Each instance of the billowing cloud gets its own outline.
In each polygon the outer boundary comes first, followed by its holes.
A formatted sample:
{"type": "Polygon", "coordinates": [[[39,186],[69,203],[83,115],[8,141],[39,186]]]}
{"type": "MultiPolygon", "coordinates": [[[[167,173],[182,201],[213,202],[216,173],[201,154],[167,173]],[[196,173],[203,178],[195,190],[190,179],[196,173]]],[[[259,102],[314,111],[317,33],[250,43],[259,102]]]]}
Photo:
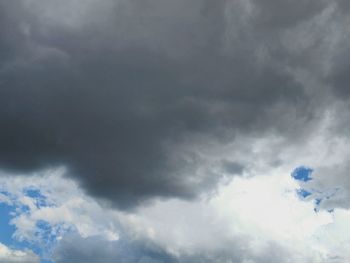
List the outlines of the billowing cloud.
{"type": "Polygon", "coordinates": [[[244,170],[242,164],[229,168],[226,161],[238,161],[212,159],[210,149],[232,143],[241,135],[247,139],[275,134],[287,140],[301,140],[324,114],[326,97],[333,97],[326,91],[319,95],[316,85],[327,88],[320,76],[325,67],[330,67],[332,55],[328,31],[336,22],[337,4],[320,1],[303,1],[298,7],[286,1],[287,7],[274,1],[191,1],[107,1],[103,3],[70,1],[45,3],[34,0],[2,2],[0,53],[3,58],[0,66],[1,104],[0,120],[2,124],[0,159],[0,168],[25,173],[61,165],[66,166],[69,175],[77,179],[90,194],[110,200],[119,207],[130,207],[155,196],[192,198],[201,193],[212,190],[223,177],[222,170],[230,170],[229,174],[239,174],[244,170]],[[304,57],[308,55],[315,63],[304,57]]]}

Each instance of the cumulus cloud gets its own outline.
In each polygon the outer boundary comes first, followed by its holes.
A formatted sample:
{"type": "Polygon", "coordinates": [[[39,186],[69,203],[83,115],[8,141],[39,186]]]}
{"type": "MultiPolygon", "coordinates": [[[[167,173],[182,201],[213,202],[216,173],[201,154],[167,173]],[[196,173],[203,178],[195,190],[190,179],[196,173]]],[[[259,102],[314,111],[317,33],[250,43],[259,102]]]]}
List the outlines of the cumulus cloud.
{"type": "Polygon", "coordinates": [[[95,201],[84,194],[74,181],[63,178],[64,169],[46,171],[31,177],[25,178],[18,177],[13,179],[8,175],[2,175],[0,182],[0,191],[5,192],[2,202],[10,206],[15,208],[11,224],[15,226],[16,230],[13,236],[16,240],[44,245],[50,241],[45,239],[44,235],[52,236],[54,240],[58,240],[71,231],[74,231],[84,238],[92,236],[101,236],[108,240],[118,240],[118,223],[113,214],[113,210],[103,208],[95,201]]]}
{"type": "Polygon", "coordinates": [[[32,252],[33,251],[25,250],[14,250],[0,243],[0,262],[3,263],[38,263],[40,262],[39,257],[32,252]]]}

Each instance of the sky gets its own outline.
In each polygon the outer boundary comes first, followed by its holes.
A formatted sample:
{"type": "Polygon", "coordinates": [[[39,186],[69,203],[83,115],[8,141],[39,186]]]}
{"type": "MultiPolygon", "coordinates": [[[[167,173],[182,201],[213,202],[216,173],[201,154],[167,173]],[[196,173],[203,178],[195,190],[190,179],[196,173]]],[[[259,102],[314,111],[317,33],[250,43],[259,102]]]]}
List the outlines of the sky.
{"type": "Polygon", "coordinates": [[[0,0],[0,263],[173,263],[207,262],[222,263],[345,263],[350,261],[350,138],[348,133],[350,126],[350,56],[350,4],[344,0],[239,0],[104,0],[0,0]]]}

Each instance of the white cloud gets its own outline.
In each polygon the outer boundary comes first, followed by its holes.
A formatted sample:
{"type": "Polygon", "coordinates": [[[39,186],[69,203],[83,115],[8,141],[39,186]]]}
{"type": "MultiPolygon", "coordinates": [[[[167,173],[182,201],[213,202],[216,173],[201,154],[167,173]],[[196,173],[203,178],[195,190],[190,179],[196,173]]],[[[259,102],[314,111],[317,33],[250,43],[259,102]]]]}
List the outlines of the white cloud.
{"type": "Polygon", "coordinates": [[[39,263],[39,257],[31,251],[29,250],[14,250],[0,243],[0,263],[39,263]]]}
{"type": "Polygon", "coordinates": [[[95,200],[85,195],[75,182],[69,179],[63,178],[64,169],[57,169],[46,171],[30,176],[9,177],[5,175],[0,179],[0,188],[5,189],[11,193],[11,202],[17,206],[18,213],[10,222],[16,226],[16,231],[13,236],[19,240],[25,240],[38,243],[41,236],[37,234],[41,231],[37,226],[38,222],[47,222],[53,227],[52,231],[56,238],[60,239],[66,233],[73,229],[79,233],[82,237],[101,236],[109,240],[118,240],[118,235],[117,228],[115,219],[111,216],[112,212],[109,212],[98,204],[95,200]],[[38,189],[45,198],[45,205],[37,206],[37,197],[28,196],[26,189],[38,189]]]}
{"type": "Polygon", "coordinates": [[[276,244],[293,255],[298,255],[302,260],[301,262],[326,262],[331,252],[327,245],[319,242],[315,235],[323,231],[324,227],[333,223],[333,217],[330,213],[323,211],[315,213],[313,209],[315,205],[311,202],[304,202],[299,199],[295,191],[296,185],[288,175],[271,175],[249,178],[237,178],[230,184],[222,188],[217,196],[209,201],[189,202],[175,200],[158,202],[153,206],[141,208],[135,215],[124,215],[121,219],[138,238],[148,238],[176,255],[196,253],[201,254],[210,252],[217,253],[231,249],[235,246],[240,247],[253,260],[255,256],[263,254],[265,249],[272,243],[276,244]]]}

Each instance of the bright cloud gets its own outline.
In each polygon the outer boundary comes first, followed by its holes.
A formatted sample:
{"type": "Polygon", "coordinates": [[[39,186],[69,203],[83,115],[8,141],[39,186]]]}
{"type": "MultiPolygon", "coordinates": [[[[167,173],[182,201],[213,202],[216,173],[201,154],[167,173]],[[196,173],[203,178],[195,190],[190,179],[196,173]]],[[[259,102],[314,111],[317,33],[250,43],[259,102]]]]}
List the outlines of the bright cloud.
{"type": "Polygon", "coordinates": [[[0,243],[0,262],[3,263],[39,263],[40,260],[39,257],[29,250],[14,250],[0,243]]]}
{"type": "Polygon", "coordinates": [[[111,258],[122,256],[120,247],[130,246],[136,254],[141,252],[134,247],[133,242],[138,242],[136,247],[152,245],[169,257],[184,262],[201,258],[207,262],[225,262],[225,258],[233,260],[232,262],[261,262],[259,258],[269,259],[273,250],[280,251],[274,257],[275,262],[285,262],[281,259],[287,256],[297,262],[344,262],[350,258],[346,248],[350,246],[350,236],[343,231],[350,226],[350,211],[342,209],[335,209],[331,212],[323,209],[316,210],[315,200],[311,198],[301,198],[297,191],[300,187],[300,182],[293,177],[292,171],[285,173],[277,168],[267,175],[235,177],[231,182],[222,185],[213,196],[195,201],[185,201],[177,199],[156,201],[133,211],[126,212],[104,207],[84,194],[77,184],[57,174],[64,170],[47,172],[45,176],[36,176],[25,179],[21,178],[21,183],[3,180],[3,185],[12,190],[11,200],[21,211],[11,220],[17,229],[14,235],[16,239],[29,241],[43,247],[43,242],[52,242],[50,253],[60,262],[70,262],[57,252],[64,253],[64,249],[75,249],[80,250],[79,246],[73,246],[72,241],[91,246],[95,242],[103,242],[111,258]],[[41,194],[28,196],[28,190],[35,185],[41,194]],[[42,200],[42,206],[38,205],[38,200],[42,200]],[[73,239],[69,239],[72,234],[76,235],[73,239]]]}

